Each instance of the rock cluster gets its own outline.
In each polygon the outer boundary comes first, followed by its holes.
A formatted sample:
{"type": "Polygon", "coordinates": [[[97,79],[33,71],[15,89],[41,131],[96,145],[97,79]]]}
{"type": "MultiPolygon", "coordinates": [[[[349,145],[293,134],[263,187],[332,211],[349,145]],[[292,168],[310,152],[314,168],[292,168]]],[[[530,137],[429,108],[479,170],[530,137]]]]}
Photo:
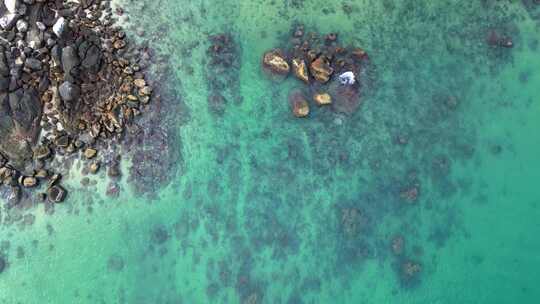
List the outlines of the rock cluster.
{"type": "Polygon", "coordinates": [[[99,142],[122,138],[125,129],[141,112],[143,108],[150,100],[152,89],[145,81],[143,55],[132,61],[127,55],[130,51],[123,31],[114,25],[109,1],[95,0],[73,1],[23,0],[2,0],[0,7],[0,181],[13,189],[13,195],[20,195],[19,186],[30,188],[39,186],[42,180],[48,179],[46,195],[51,202],[60,202],[66,197],[66,190],[59,185],[59,175],[53,173],[50,164],[55,157],[61,157],[81,152],[85,159],[92,159],[98,155],[97,147],[99,142]]]}
{"type": "MultiPolygon", "coordinates": [[[[352,114],[357,108],[360,102],[360,85],[358,81],[346,84],[340,83],[338,75],[347,72],[355,77],[352,79],[359,79],[362,72],[363,62],[368,59],[367,54],[363,49],[354,47],[344,48],[338,42],[338,34],[331,33],[323,37],[315,33],[304,33],[304,26],[297,26],[292,32],[292,37],[287,50],[279,49],[272,49],[263,54],[262,63],[263,69],[278,79],[286,77],[291,73],[309,87],[307,89],[312,94],[303,94],[313,96],[312,100],[319,106],[332,104],[335,111],[348,114],[352,114]]],[[[289,97],[293,114],[297,117],[306,117],[309,113],[309,104],[304,103],[305,98],[301,101],[298,92],[292,92],[289,97]]]]}

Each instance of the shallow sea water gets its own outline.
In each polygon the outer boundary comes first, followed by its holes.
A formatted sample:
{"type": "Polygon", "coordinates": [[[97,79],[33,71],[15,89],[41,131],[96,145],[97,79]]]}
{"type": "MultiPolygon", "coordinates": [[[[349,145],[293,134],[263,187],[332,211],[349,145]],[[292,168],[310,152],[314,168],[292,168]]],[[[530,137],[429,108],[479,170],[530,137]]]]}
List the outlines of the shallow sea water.
{"type": "Polygon", "coordinates": [[[173,178],[153,195],[139,195],[124,176],[120,198],[105,197],[106,178],[103,172],[97,186],[83,189],[75,176],[71,180],[69,201],[55,208],[55,214],[48,215],[41,204],[28,210],[0,210],[0,253],[9,263],[0,276],[0,303],[504,303],[534,303],[540,296],[540,241],[536,235],[540,230],[540,136],[540,59],[539,48],[540,6],[530,1],[380,1],[368,0],[346,1],[227,1],[139,0],[122,2],[131,25],[127,34],[156,48],[171,73],[162,87],[169,92],[168,104],[179,111],[173,127],[179,161],[171,170],[173,178]],[[260,69],[262,52],[285,43],[295,22],[304,24],[307,31],[338,32],[341,43],[360,46],[369,52],[370,63],[362,80],[362,106],[352,115],[342,115],[325,108],[315,109],[309,119],[293,119],[286,98],[291,89],[302,85],[291,77],[282,83],[272,82],[260,69]],[[229,32],[237,44],[237,61],[221,81],[228,85],[221,89],[228,102],[220,115],[208,106],[213,71],[207,65],[208,35],[229,32]],[[490,48],[485,41],[490,29],[513,37],[515,48],[490,48]],[[423,270],[415,280],[404,280],[399,267],[407,259],[421,264],[423,270]],[[352,236],[342,222],[344,210],[357,210],[360,214],[352,236]],[[420,184],[420,196],[414,204],[401,199],[400,192],[413,184],[420,184]],[[402,256],[393,255],[390,244],[396,235],[404,236],[405,244],[402,256]],[[30,214],[35,217],[31,226],[16,217],[30,214]],[[398,136],[409,139],[406,145],[396,144],[398,136]],[[145,36],[137,37],[137,28],[145,29],[145,36]]]}

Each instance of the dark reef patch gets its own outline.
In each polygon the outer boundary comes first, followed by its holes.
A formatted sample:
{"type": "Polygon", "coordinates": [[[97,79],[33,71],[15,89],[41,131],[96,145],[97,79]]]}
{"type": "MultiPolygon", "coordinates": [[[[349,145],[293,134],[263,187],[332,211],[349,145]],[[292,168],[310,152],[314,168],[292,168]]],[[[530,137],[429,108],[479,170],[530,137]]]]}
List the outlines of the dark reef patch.
{"type": "Polygon", "coordinates": [[[223,116],[228,103],[239,105],[242,101],[242,97],[240,94],[239,70],[241,65],[241,48],[239,43],[237,43],[231,33],[223,33],[221,34],[213,35],[209,37],[210,45],[207,51],[207,55],[203,63],[205,67],[205,75],[207,86],[209,90],[208,101],[208,108],[211,113],[218,116],[223,116]]]}

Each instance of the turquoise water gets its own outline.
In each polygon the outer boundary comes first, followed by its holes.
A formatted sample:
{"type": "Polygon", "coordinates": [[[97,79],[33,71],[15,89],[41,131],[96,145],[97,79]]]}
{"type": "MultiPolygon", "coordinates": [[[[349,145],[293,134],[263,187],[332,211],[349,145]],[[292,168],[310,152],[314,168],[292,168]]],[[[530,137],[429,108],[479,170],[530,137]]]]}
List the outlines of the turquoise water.
{"type": "Polygon", "coordinates": [[[78,173],[69,178],[70,199],[50,213],[42,205],[0,210],[0,252],[9,263],[0,276],[0,303],[442,303],[534,303],[540,295],[539,221],[540,211],[540,188],[535,185],[540,177],[540,104],[539,7],[531,0],[490,3],[486,1],[263,1],[137,1],[125,1],[131,38],[148,42],[164,60],[156,69],[167,76],[162,84],[164,105],[170,114],[162,120],[172,141],[155,165],[171,177],[153,187],[157,191],[143,194],[130,178],[130,151],[124,151],[122,190],[118,198],[106,197],[107,177],[103,171],[96,186],[82,187],[78,173]],[[261,55],[268,49],[285,44],[295,23],[304,23],[306,30],[324,33],[337,31],[342,44],[360,46],[369,52],[370,62],[362,79],[362,106],[352,115],[337,114],[326,108],[315,109],[308,119],[293,118],[286,98],[290,90],[303,85],[291,77],[276,84],[260,70],[261,55]],[[230,33],[237,45],[233,67],[219,74],[208,63],[209,34],[230,33]],[[515,47],[510,49],[489,46],[486,40],[491,30],[512,37],[515,47]],[[208,105],[208,96],[217,89],[211,81],[226,84],[219,88],[227,101],[221,112],[208,105]],[[422,271],[411,279],[404,277],[401,265],[408,260],[420,264],[422,271]],[[420,188],[417,201],[404,200],[400,193],[414,185],[420,188]],[[392,241],[397,235],[405,239],[402,255],[392,253],[392,241]],[[347,214],[354,214],[353,231],[343,220],[347,214]],[[397,144],[397,138],[407,138],[407,145],[397,144]],[[145,30],[145,36],[137,37],[138,28],[145,30]],[[157,166],[175,160],[171,166],[157,166]]]}

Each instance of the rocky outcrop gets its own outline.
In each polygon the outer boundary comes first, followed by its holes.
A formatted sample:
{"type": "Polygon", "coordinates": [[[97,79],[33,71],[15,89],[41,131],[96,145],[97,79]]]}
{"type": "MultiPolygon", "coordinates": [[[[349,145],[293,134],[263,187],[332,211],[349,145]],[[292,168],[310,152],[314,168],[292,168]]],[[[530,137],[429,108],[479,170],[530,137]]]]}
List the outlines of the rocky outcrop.
{"type": "Polygon", "coordinates": [[[1,0],[0,5],[0,22],[2,42],[0,46],[0,156],[1,183],[14,189],[10,195],[19,197],[21,187],[32,188],[43,184],[40,180],[49,179],[47,195],[51,202],[61,202],[67,193],[58,183],[52,164],[60,159],[84,150],[80,155],[88,159],[103,156],[93,147],[101,147],[103,143],[119,142],[123,137],[125,128],[133,123],[150,101],[153,91],[145,79],[144,68],[148,66],[149,58],[129,45],[121,28],[113,26],[112,15],[107,13],[108,1],[81,1],[1,0]]]}

